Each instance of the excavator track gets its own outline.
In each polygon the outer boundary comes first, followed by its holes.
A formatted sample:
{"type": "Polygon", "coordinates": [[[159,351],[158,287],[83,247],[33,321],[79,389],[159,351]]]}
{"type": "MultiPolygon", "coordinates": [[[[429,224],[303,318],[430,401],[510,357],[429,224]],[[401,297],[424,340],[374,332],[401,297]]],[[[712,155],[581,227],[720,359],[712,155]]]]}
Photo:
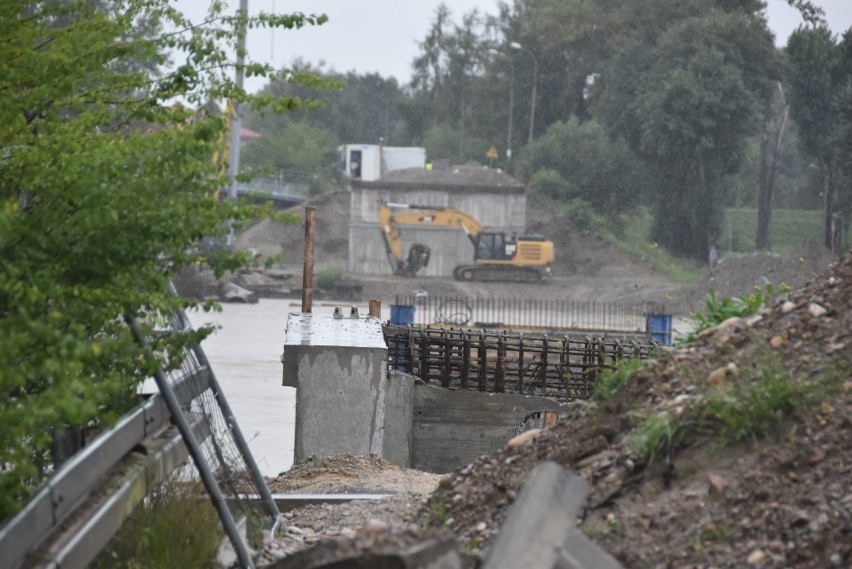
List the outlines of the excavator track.
{"type": "Polygon", "coordinates": [[[512,282],[533,283],[541,281],[543,277],[542,272],[533,267],[522,267],[507,265],[463,265],[458,267],[454,271],[454,279],[462,281],[499,282],[512,282]]]}

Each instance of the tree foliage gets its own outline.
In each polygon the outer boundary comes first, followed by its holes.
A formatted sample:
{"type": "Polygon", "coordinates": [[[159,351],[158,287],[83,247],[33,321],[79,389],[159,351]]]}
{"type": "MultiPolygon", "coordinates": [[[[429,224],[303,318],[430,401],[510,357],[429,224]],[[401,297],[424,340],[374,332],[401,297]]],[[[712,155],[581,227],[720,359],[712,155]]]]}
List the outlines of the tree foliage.
{"type": "Polygon", "coordinates": [[[849,159],[852,94],[852,32],[847,31],[839,42],[826,27],[820,25],[798,28],[788,39],[789,74],[791,113],[800,128],[800,143],[806,155],[813,159],[820,173],[819,191],[823,201],[824,225],[824,242],[827,247],[832,247],[832,216],[840,210],[849,217],[851,194],[845,181],[852,176],[849,159]]]}
{"type": "MultiPolygon", "coordinates": [[[[324,21],[324,16],[265,15],[249,20],[221,13],[221,3],[214,3],[206,23],[194,26],[164,0],[127,0],[119,2],[4,2],[0,7],[0,200],[0,458],[0,520],[14,512],[51,469],[49,450],[53,430],[107,425],[132,403],[137,384],[162,365],[176,365],[181,346],[210,332],[156,336],[156,357],[137,347],[121,316],[133,315],[153,326],[157,314],[192,305],[193,301],[168,295],[169,278],[186,265],[205,262],[219,272],[241,265],[243,256],[226,251],[198,253],[200,239],[225,234],[229,220],[238,223],[260,212],[254,208],[214,201],[222,168],[210,160],[226,126],[220,116],[205,110],[205,101],[231,97],[257,106],[292,107],[294,102],[268,97],[253,98],[233,85],[228,50],[235,48],[238,25],[295,28],[324,21]]],[[[248,62],[246,74],[272,75],[270,66],[248,62]]],[[[280,74],[300,80],[287,70],[280,74]]]]}
{"type": "Polygon", "coordinates": [[[681,20],[660,34],[652,46],[645,46],[637,39],[615,58],[605,77],[606,90],[602,98],[602,113],[613,132],[623,134],[648,165],[659,172],[659,186],[656,194],[654,238],[676,253],[702,259],[719,231],[726,191],[725,178],[739,168],[748,138],[758,126],[756,119],[768,103],[772,80],[778,73],[770,35],[763,22],[718,10],[681,20]]]}
{"type": "Polygon", "coordinates": [[[558,122],[551,125],[545,134],[538,139],[526,150],[521,158],[519,170],[522,176],[530,179],[534,188],[540,188],[553,198],[563,200],[581,199],[589,203],[598,215],[613,218],[640,202],[646,193],[649,174],[644,166],[621,139],[611,139],[601,125],[595,120],[580,122],[576,117],[566,122],[558,122]]]}

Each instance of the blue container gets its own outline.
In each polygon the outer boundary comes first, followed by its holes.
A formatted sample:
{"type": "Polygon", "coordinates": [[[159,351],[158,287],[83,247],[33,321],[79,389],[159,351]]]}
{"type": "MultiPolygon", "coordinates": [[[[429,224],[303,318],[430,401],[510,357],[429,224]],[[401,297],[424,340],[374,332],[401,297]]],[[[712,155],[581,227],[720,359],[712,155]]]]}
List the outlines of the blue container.
{"type": "Polygon", "coordinates": [[[668,346],[672,345],[672,316],[667,314],[648,314],[647,319],[647,328],[650,338],[662,345],[668,346]]]}
{"type": "Polygon", "coordinates": [[[391,316],[390,320],[392,324],[412,324],[414,321],[414,317],[415,307],[412,305],[391,305],[391,316]]]}

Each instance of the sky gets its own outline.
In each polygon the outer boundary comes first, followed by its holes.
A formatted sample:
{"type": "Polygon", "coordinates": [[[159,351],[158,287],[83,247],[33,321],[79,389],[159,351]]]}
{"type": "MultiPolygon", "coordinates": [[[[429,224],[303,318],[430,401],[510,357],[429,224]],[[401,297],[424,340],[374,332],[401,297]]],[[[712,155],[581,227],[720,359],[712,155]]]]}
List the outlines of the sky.
{"type": "MultiPolygon", "coordinates": [[[[424,39],[433,20],[435,11],[441,0],[284,0],[249,0],[249,11],[323,13],[330,18],[325,25],[294,30],[251,30],[247,39],[247,45],[252,58],[282,67],[288,66],[294,59],[300,58],[313,64],[325,63],[325,68],[345,72],[353,70],[362,74],[376,72],[384,77],[393,76],[403,85],[411,78],[411,64],[419,51],[418,43],[424,39]]],[[[769,25],[776,37],[776,45],[785,45],[789,35],[801,22],[800,15],[783,0],[767,0],[769,25]]],[[[852,0],[813,0],[824,10],[828,24],[834,33],[839,34],[852,27],[852,0]]],[[[475,9],[492,14],[497,13],[497,0],[443,0],[456,18],[475,9]]],[[[194,21],[201,19],[209,2],[205,0],[177,0],[176,5],[194,21]]],[[[263,80],[255,79],[246,81],[246,89],[254,92],[263,86],[263,80]]],[[[230,0],[229,4],[235,11],[239,4],[238,0],[230,0]]]]}

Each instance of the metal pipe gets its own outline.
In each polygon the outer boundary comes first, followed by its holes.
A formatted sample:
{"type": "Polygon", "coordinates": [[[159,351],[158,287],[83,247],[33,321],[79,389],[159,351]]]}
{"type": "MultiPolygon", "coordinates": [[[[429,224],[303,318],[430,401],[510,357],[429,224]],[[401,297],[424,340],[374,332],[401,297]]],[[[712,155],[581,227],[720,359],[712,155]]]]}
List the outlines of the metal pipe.
{"type": "Polygon", "coordinates": [[[381,319],[381,301],[379,300],[370,299],[368,302],[368,316],[375,317],[381,319]]]}

